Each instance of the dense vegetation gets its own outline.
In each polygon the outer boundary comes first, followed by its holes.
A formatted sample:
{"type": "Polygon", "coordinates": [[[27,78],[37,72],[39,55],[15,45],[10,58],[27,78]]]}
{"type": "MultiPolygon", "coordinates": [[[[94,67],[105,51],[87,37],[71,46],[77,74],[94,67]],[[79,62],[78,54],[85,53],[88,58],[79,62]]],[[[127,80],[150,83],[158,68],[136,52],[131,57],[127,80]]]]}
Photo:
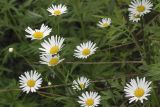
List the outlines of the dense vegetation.
{"type": "Polygon", "coordinates": [[[91,84],[87,90],[98,92],[101,96],[101,100],[100,107],[160,107],[160,53],[160,8],[160,0],[152,0],[153,6],[152,11],[143,17],[143,22],[135,23],[129,21],[128,14],[128,8],[131,1],[129,0],[0,0],[0,79],[0,106],[5,107],[77,107],[81,106],[77,102],[78,98],[77,96],[81,95],[81,91],[74,91],[71,86],[72,81],[81,76],[85,76],[91,80],[91,84]],[[59,35],[65,38],[65,45],[60,53],[62,58],[66,59],[59,64],[53,67],[40,64],[39,51],[40,45],[43,40],[32,40],[26,37],[25,29],[29,26],[33,28],[39,28],[43,22],[45,24],[53,29],[51,33],[47,38],[53,35],[59,35]],[[148,101],[145,101],[142,105],[140,102],[128,104],[128,98],[125,98],[124,91],[125,83],[138,76],[139,77],[146,77],[147,81],[152,81],[152,87],[151,96],[148,97],[148,101]],[[43,81],[42,88],[36,93],[31,93],[27,94],[19,90],[19,76],[25,72],[26,71],[35,70],[41,74],[43,81]],[[97,44],[98,49],[95,54],[85,59],[78,59],[73,56],[75,47],[83,42],[89,41],[90,40],[97,44]],[[68,9],[66,13],[58,17],[50,16],[47,8],[53,4],[62,4],[66,5],[68,9]],[[106,28],[99,28],[97,25],[98,21],[106,17],[112,18],[112,23],[110,27],[106,28]],[[8,51],[9,48],[14,48],[13,52],[8,51]],[[48,81],[52,84],[48,88],[48,81]]]}

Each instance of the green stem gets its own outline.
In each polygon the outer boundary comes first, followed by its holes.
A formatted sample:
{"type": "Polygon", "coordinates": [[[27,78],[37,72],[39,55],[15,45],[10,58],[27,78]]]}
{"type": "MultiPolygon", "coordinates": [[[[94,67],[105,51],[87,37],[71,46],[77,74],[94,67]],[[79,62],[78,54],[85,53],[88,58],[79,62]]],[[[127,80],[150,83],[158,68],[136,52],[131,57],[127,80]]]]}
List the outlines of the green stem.
{"type": "Polygon", "coordinates": [[[81,15],[80,21],[82,33],[82,34],[85,39],[85,29],[83,21],[83,17],[81,15]]]}
{"type": "Polygon", "coordinates": [[[133,34],[130,33],[130,34],[132,37],[133,41],[138,49],[140,53],[141,57],[143,57],[142,51],[143,53],[143,51],[139,44],[137,39],[135,38],[133,34]]]}
{"type": "Polygon", "coordinates": [[[144,29],[144,20],[142,16],[141,21],[141,26],[143,39],[144,43],[143,41],[144,49],[144,61],[147,63],[145,64],[150,64],[150,55],[148,41],[148,36],[145,36],[144,29]]]}
{"type": "Polygon", "coordinates": [[[59,18],[58,16],[56,22],[57,20],[57,34],[60,35],[60,25],[59,18]]]}

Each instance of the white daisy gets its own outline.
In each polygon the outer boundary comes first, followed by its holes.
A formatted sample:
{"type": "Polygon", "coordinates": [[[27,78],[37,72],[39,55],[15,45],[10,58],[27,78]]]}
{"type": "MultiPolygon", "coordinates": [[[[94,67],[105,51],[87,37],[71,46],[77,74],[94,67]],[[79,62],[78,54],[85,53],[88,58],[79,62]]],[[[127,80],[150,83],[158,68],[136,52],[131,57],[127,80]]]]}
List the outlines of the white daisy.
{"type": "Polygon", "coordinates": [[[41,29],[38,29],[32,30],[29,26],[25,31],[28,33],[30,34],[25,36],[28,38],[31,38],[32,40],[36,39],[40,40],[45,37],[49,35],[52,29],[47,26],[46,27],[43,23],[40,28],[41,29]]]}
{"type": "Polygon", "coordinates": [[[128,102],[130,103],[134,101],[138,102],[137,101],[139,100],[142,104],[143,102],[143,100],[148,100],[147,96],[151,95],[150,94],[149,92],[151,91],[151,87],[150,86],[151,82],[146,81],[145,78],[145,77],[141,79],[140,80],[138,76],[136,80],[135,79],[131,79],[131,82],[124,87],[124,90],[127,98],[128,96],[130,101],[128,102]]]}
{"type": "Polygon", "coordinates": [[[49,66],[54,66],[58,64],[64,60],[65,59],[60,59],[59,55],[57,53],[57,55],[43,54],[40,56],[41,61],[40,62],[41,64],[45,64],[49,66]]]}
{"type": "Polygon", "coordinates": [[[40,88],[42,83],[42,78],[40,78],[41,74],[39,74],[35,71],[30,70],[32,71],[28,72],[25,72],[23,76],[22,74],[19,78],[20,80],[19,79],[20,84],[20,88],[23,89],[21,90],[27,93],[32,92],[36,92],[36,90],[40,88]]]}
{"type": "Polygon", "coordinates": [[[78,45],[75,50],[73,51],[75,51],[74,56],[78,58],[82,58],[82,59],[86,58],[95,53],[95,52],[98,47],[96,47],[96,43],[94,43],[90,41],[89,41],[85,43],[81,43],[79,47],[78,45]]]}
{"type": "Polygon", "coordinates": [[[51,14],[51,16],[59,16],[65,13],[67,13],[67,7],[66,6],[61,4],[59,5],[55,5],[51,4],[53,5],[47,9],[51,14]]]}
{"type": "Polygon", "coordinates": [[[53,55],[58,53],[60,50],[61,52],[61,50],[64,45],[63,46],[64,38],[58,37],[57,35],[55,36],[50,36],[52,37],[47,40],[49,41],[44,40],[43,44],[42,42],[41,45],[43,47],[38,49],[42,51],[41,53],[44,54],[49,54],[53,55]]]}
{"type": "Polygon", "coordinates": [[[129,9],[128,10],[133,14],[139,14],[141,16],[150,12],[153,6],[153,4],[149,1],[151,0],[133,0],[131,3],[131,5],[129,5],[129,9]]]}
{"type": "Polygon", "coordinates": [[[110,26],[111,24],[111,19],[109,18],[103,18],[102,20],[98,22],[97,26],[102,27],[100,28],[105,28],[110,26]]]}
{"type": "Polygon", "coordinates": [[[129,14],[129,20],[135,22],[141,21],[140,20],[141,18],[139,14],[131,14],[133,13],[129,14]]]}
{"type": "Polygon", "coordinates": [[[100,94],[99,96],[97,92],[86,92],[81,94],[83,95],[81,96],[79,96],[79,100],[78,103],[82,105],[80,106],[87,107],[95,107],[99,105],[100,103],[100,96],[101,98],[100,94]]]}
{"type": "Polygon", "coordinates": [[[74,80],[72,85],[73,89],[78,90],[82,90],[88,87],[90,83],[90,80],[85,77],[81,76],[83,77],[81,77],[76,80],[74,80]]]}

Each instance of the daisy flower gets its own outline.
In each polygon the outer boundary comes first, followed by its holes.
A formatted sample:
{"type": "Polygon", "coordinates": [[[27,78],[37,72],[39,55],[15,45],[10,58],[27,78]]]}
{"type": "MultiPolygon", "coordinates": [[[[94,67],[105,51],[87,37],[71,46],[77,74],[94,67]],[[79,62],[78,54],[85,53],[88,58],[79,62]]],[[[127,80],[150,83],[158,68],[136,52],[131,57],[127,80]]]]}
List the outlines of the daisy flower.
{"type": "Polygon", "coordinates": [[[102,20],[98,22],[97,26],[102,27],[100,28],[105,28],[110,26],[111,24],[111,19],[109,18],[103,18],[102,20]]]}
{"type": "Polygon", "coordinates": [[[137,101],[139,100],[142,104],[143,102],[143,100],[148,100],[147,96],[151,95],[150,94],[149,92],[151,91],[151,87],[150,86],[151,82],[146,81],[145,78],[145,77],[141,79],[140,80],[138,76],[136,80],[135,79],[131,79],[130,83],[128,84],[126,84],[125,88],[124,86],[124,90],[127,98],[128,96],[130,101],[128,102],[130,103],[134,101],[138,102],[137,101]]]}
{"type": "Polygon", "coordinates": [[[23,89],[21,90],[27,93],[32,92],[36,92],[36,90],[40,88],[42,83],[42,78],[40,78],[41,74],[39,74],[35,71],[30,70],[32,71],[28,72],[25,72],[23,76],[22,74],[19,78],[20,80],[19,79],[20,84],[20,88],[23,89]]]}
{"type": "Polygon", "coordinates": [[[129,14],[129,20],[135,22],[141,21],[139,20],[141,19],[139,14],[131,14],[133,13],[129,14]]]}
{"type": "Polygon", "coordinates": [[[46,27],[43,23],[40,28],[41,29],[36,29],[34,30],[29,27],[26,29],[24,30],[29,34],[25,36],[28,38],[31,38],[32,40],[36,39],[40,40],[45,37],[49,35],[52,29],[47,26],[46,27]]]}
{"type": "Polygon", "coordinates": [[[131,5],[129,5],[129,9],[128,10],[133,14],[139,14],[141,16],[150,12],[153,6],[153,4],[149,1],[151,0],[133,0],[131,3],[131,5]]]}
{"type": "Polygon", "coordinates": [[[94,43],[90,41],[89,41],[85,43],[82,43],[78,46],[76,48],[74,51],[75,51],[74,56],[78,58],[82,58],[82,59],[86,58],[95,53],[95,52],[98,47],[96,47],[96,43],[94,43]]]}
{"type": "Polygon", "coordinates": [[[81,96],[79,96],[79,100],[78,103],[82,105],[80,106],[87,107],[95,107],[99,105],[100,103],[100,96],[101,98],[100,94],[99,96],[97,92],[85,92],[84,94],[83,92],[81,96]]]}
{"type": "Polygon", "coordinates": [[[42,54],[40,57],[41,61],[40,62],[41,64],[45,64],[49,66],[54,66],[58,64],[64,60],[65,59],[60,59],[59,55],[54,55],[46,54],[42,54]]]}
{"type": "Polygon", "coordinates": [[[47,9],[51,14],[51,16],[59,16],[65,13],[67,13],[67,7],[66,6],[61,4],[59,5],[55,5],[51,4],[53,5],[47,9]]]}
{"type": "Polygon", "coordinates": [[[57,54],[60,50],[61,52],[62,47],[64,46],[63,43],[64,42],[64,38],[61,38],[59,35],[59,38],[56,34],[56,36],[51,36],[51,38],[49,38],[47,42],[45,39],[43,43],[41,43],[42,48],[40,48],[38,49],[43,52],[40,53],[45,54],[51,54],[52,55],[57,54]]]}
{"type": "Polygon", "coordinates": [[[81,76],[83,77],[78,78],[78,79],[73,81],[72,85],[73,89],[78,90],[82,90],[88,87],[90,83],[90,80],[85,77],[81,76]]]}

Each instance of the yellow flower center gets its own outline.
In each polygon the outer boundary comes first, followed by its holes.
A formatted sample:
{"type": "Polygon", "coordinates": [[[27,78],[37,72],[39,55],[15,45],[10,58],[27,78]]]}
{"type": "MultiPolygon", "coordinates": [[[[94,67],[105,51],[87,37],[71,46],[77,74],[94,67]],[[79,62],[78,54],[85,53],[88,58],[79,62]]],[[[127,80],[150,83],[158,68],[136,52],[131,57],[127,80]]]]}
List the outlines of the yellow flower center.
{"type": "Polygon", "coordinates": [[[80,88],[83,89],[85,88],[85,85],[83,84],[79,84],[80,88]]]}
{"type": "Polygon", "coordinates": [[[110,25],[107,23],[103,23],[102,26],[104,27],[108,27],[110,25]]]}
{"type": "Polygon", "coordinates": [[[60,10],[56,10],[52,13],[57,16],[60,15],[61,15],[61,11],[60,10]]]}
{"type": "Polygon", "coordinates": [[[144,89],[140,88],[137,88],[134,93],[135,96],[139,98],[143,96],[144,94],[144,89]]]}
{"type": "Polygon", "coordinates": [[[91,98],[90,98],[86,100],[86,105],[88,106],[92,106],[94,104],[94,100],[91,98]]]}
{"type": "Polygon", "coordinates": [[[51,60],[49,62],[50,65],[54,65],[58,64],[59,60],[59,58],[55,57],[57,58],[51,58],[51,60]]]}
{"type": "Polygon", "coordinates": [[[33,35],[34,38],[38,39],[42,39],[43,37],[43,32],[35,32],[33,35]]]}
{"type": "Polygon", "coordinates": [[[34,87],[36,82],[37,81],[30,79],[32,80],[28,80],[27,82],[27,86],[32,87],[34,87]]]}
{"type": "Polygon", "coordinates": [[[86,48],[87,49],[83,49],[82,54],[82,55],[86,56],[90,54],[90,49],[86,48]]]}
{"type": "Polygon", "coordinates": [[[144,12],[145,11],[145,7],[142,5],[141,5],[137,7],[137,11],[140,12],[144,12]]]}
{"type": "Polygon", "coordinates": [[[50,54],[57,54],[59,50],[59,47],[57,46],[53,46],[50,50],[50,54]]]}

